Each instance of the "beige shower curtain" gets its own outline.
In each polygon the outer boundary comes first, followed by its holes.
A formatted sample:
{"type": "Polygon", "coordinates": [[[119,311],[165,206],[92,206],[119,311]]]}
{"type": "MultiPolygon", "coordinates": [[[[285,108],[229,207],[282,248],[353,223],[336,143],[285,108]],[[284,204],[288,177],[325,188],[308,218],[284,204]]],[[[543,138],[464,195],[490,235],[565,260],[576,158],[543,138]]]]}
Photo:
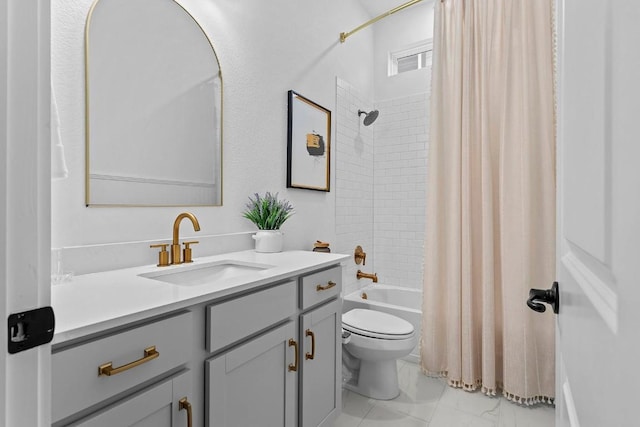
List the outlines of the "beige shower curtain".
{"type": "Polygon", "coordinates": [[[423,322],[421,345],[422,366],[425,372],[447,376],[450,385],[471,390],[479,388],[491,396],[500,390],[510,399],[527,404],[552,401],[554,394],[554,315],[551,309],[542,314],[531,311],[526,304],[529,288],[550,288],[555,276],[555,164],[553,62],[553,0],[437,0],[432,87],[423,322]]]}

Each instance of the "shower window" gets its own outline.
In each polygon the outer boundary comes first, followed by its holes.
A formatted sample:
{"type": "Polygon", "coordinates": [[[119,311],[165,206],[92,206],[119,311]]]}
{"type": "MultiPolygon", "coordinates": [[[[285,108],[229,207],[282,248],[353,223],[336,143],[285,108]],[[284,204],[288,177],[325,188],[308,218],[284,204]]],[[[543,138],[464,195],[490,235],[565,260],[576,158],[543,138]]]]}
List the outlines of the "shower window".
{"type": "Polygon", "coordinates": [[[393,76],[405,72],[430,67],[432,59],[432,39],[429,39],[389,54],[388,69],[388,75],[393,76]]]}

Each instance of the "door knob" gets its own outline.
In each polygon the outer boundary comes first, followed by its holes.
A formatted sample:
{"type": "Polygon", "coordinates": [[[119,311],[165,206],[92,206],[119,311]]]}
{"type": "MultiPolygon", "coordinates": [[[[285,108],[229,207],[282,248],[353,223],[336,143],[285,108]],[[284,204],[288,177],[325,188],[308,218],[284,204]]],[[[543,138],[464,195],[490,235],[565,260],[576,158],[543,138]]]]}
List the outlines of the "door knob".
{"type": "Polygon", "coordinates": [[[530,289],[529,293],[529,297],[526,304],[533,310],[541,313],[546,311],[546,307],[543,303],[551,305],[553,309],[554,313],[558,314],[559,304],[558,282],[554,282],[551,288],[547,290],[535,289],[530,289]]]}

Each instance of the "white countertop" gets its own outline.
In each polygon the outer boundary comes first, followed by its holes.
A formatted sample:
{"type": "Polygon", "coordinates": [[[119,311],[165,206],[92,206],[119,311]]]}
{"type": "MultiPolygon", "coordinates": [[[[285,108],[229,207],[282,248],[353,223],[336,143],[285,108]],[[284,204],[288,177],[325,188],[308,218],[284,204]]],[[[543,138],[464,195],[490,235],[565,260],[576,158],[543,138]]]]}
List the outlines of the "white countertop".
{"type": "Polygon", "coordinates": [[[56,319],[55,334],[52,344],[57,344],[158,315],[255,288],[287,278],[337,264],[347,259],[349,255],[303,251],[291,251],[276,253],[258,253],[250,250],[194,259],[194,263],[165,267],[151,265],[76,276],[70,282],[52,285],[52,304],[56,319]],[[140,276],[145,273],[178,271],[202,264],[225,260],[268,265],[272,267],[203,285],[176,285],[140,276]]]}

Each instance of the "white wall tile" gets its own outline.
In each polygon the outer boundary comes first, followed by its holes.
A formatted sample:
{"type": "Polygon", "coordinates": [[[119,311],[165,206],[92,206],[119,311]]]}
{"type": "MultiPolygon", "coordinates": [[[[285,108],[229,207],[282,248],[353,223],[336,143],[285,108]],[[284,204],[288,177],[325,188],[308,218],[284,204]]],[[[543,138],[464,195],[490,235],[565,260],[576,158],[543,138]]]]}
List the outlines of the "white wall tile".
{"type": "Polygon", "coordinates": [[[404,97],[376,102],[376,108],[381,112],[374,131],[374,218],[373,222],[374,246],[374,254],[378,276],[383,283],[421,289],[422,285],[424,240],[425,234],[427,159],[428,145],[427,141],[428,111],[429,94],[425,92],[404,97]]]}
{"type": "MultiPolygon", "coordinates": [[[[358,244],[368,253],[366,271],[373,271],[374,260],[373,253],[374,163],[373,130],[371,126],[367,127],[362,124],[362,117],[358,116],[358,110],[371,111],[373,103],[364,99],[357,89],[344,80],[337,78],[337,88],[336,148],[336,239],[335,252],[351,254],[358,244]]],[[[349,261],[343,271],[343,293],[347,294],[356,291],[367,283],[356,279],[356,271],[360,268],[365,269],[349,261]]]]}
{"type": "MultiPolygon", "coordinates": [[[[365,127],[357,113],[358,109],[370,111],[372,103],[364,99],[357,89],[342,79],[337,79],[337,142],[336,175],[337,179],[336,214],[337,252],[352,253],[356,245],[361,245],[368,254],[366,268],[359,268],[367,272],[376,272],[383,283],[417,288],[422,288],[424,233],[426,205],[428,101],[430,96],[427,92],[378,102],[373,106],[381,113],[373,126],[365,127]]],[[[345,293],[353,292],[370,282],[355,280],[355,273],[359,267],[354,264],[346,267],[344,271],[344,283],[345,293]]]]}

